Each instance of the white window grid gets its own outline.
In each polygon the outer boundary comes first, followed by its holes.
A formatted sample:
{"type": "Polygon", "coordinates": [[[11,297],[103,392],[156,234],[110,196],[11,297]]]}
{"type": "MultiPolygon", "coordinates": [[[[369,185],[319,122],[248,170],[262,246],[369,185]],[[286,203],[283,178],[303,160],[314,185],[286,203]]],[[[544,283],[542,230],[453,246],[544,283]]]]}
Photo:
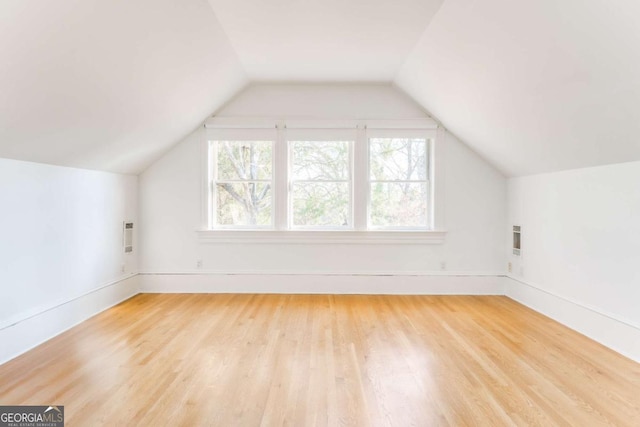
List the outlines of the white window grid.
{"type": "Polygon", "coordinates": [[[287,221],[288,229],[295,230],[353,230],[353,206],[354,202],[353,197],[354,193],[353,176],[353,149],[354,141],[345,139],[327,139],[323,140],[299,139],[294,139],[286,141],[287,147],[287,173],[290,178],[287,186],[288,210],[287,221]],[[293,192],[295,183],[347,183],[349,191],[348,206],[348,223],[343,226],[329,226],[315,225],[307,226],[294,224],[293,201],[293,192]],[[298,142],[308,142],[321,144],[327,142],[346,142],[348,145],[348,174],[346,179],[340,180],[333,180],[317,179],[313,180],[307,179],[294,179],[291,172],[294,159],[293,150],[293,144],[298,142]]]}
{"type": "MultiPolygon", "coordinates": [[[[217,163],[215,141],[208,137],[207,150],[207,169],[208,173],[207,212],[207,229],[236,230],[261,230],[284,231],[288,230],[329,231],[429,231],[435,229],[434,212],[434,166],[435,161],[433,148],[436,141],[436,130],[428,129],[368,129],[364,126],[358,126],[356,136],[350,143],[349,155],[350,177],[350,215],[351,221],[349,227],[303,226],[292,226],[291,198],[290,163],[291,159],[290,150],[284,126],[277,126],[276,138],[251,138],[256,141],[272,141],[272,180],[260,180],[271,183],[272,198],[271,211],[272,224],[267,226],[241,225],[218,225],[216,217],[216,167],[217,163]],[[413,181],[409,182],[424,182],[428,185],[427,217],[427,225],[423,227],[375,227],[370,224],[370,203],[371,181],[369,171],[369,139],[378,137],[388,137],[405,138],[410,137],[427,139],[427,180],[413,181]]],[[[349,140],[341,138],[327,138],[324,140],[349,140]]],[[[223,140],[237,140],[232,137],[228,137],[223,140]]],[[[291,140],[304,140],[293,137],[291,140]]]]}
{"type": "Polygon", "coordinates": [[[366,174],[367,178],[366,191],[366,196],[367,200],[366,205],[367,210],[366,225],[366,229],[372,231],[408,231],[417,230],[422,231],[432,229],[433,201],[432,175],[433,167],[432,151],[435,138],[430,133],[398,130],[393,131],[383,130],[374,131],[366,133],[365,137],[366,153],[366,174]],[[427,189],[427,197],[426,222],[424,226],[403,226],[399,225],[387,226],[377,226],[372,224],[371,213],[371,195],[372,185],[376,183],[393,183],[397,184],[406,183],[421,183],[426,185],[427,189]],[[426,145],[426,168],[424,180],[379,180],[371,179],[370,170],[371,161],[370,158],[370,152],[371,140],[378,138],[407,138],[424,140],[426,145]]]}
{"type": "Polygon", "coordinates": [[[208,149],[211,167],[209,169],[209,203],[210,207],[209,216],[210,228],[219,229],[244,229],[248,230],[255,229],[263,229],[268,230],[274,228],[275,218],[275,205],[274,201],[275,191],[275,181],[274,177],[275,173],[275,151],[274,149],[275,141],[267,139],[244,140],[242,139],[235,140],[231,139],[226,139],[226,141],[241,142],[248,142],[271,143],[271,149],[272,153],[271,160],[271,179],[219,179],[218,174],[218,150],[219,144],[223,140],[217,140],[209,141],[209,145],[208,149]],[[240,183],[261,183],[270,185],[271,197],[271,224],[265,225],[239,225],[219,224],[217,214],[217,199],[218,185],[223,184],[237,184],[240,183]]]}

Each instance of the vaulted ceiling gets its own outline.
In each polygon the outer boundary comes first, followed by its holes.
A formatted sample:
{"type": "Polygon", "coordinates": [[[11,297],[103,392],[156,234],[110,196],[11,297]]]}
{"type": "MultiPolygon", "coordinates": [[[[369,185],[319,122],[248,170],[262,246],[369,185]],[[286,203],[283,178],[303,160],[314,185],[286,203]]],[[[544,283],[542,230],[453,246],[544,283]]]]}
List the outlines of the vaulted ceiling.
{"type": "Polygon", "coordinates": [[[0,157],[138,174],[251,81],[314,82],[390,82],[403,90],[488,161],[511,176],[629,161],[640,160],[640,35],[640,2],[629,0],[606,2],[599,0],[540,0],[532,2],[499,0],[201,0],[24,0],[0,2],[0,157]]]}
{"type": "Polygon", "coordinates": [[[525,1],[501,0],[446,0],[396,77],[396,83],[470,146],[508,175],[522,175],[629,161],[640,159],[640,3],[636,0],[547,0],[525,1]]]}
{"type": "Polygon", "coordinates": [[[138,173],[196,127],[205,118],[246,84],[246,75],[209,5],[203,0],[2,0],[0,4],[0,157],[127,173],[138,173]]]}
{"type": "Polygon", "coordinates": [[[415,45],[444,0],[244,0],[240,1],[220,0],[208,0],[251,80],[306,81],[391,81],[415,45]]]}

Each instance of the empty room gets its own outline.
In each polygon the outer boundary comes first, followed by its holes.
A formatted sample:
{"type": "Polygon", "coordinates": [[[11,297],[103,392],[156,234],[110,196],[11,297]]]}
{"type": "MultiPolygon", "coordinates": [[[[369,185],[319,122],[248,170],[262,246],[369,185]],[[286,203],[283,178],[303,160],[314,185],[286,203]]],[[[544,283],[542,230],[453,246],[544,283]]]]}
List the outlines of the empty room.
{"type": "Polygon", "coordinates": [[[640,1],[515,0],[0,0],[0,426],[559,426],[640,426],[640,1]]]}

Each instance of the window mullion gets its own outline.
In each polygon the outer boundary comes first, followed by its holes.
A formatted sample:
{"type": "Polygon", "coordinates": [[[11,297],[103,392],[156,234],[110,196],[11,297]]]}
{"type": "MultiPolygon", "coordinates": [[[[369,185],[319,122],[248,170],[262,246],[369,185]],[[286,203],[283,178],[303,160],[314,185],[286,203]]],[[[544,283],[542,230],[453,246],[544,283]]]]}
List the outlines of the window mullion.
{"type": "Polygon", "coordinates": [[[221,180],[211,181],[220,184],[233,184],[252,183],[272,183],[273,180],[259,179],[243,179],[239,180],[229,179],[225,179],[221,180]]]}
{"type": "Polygon", "coordinates": [[[369,197],[368,168],[368,152],[367,145],[366,130],[363,125],[359,125],[357,130],[356,139],[354,145],[353,172],[353,190],[352,188],[354,229],[359,231],[363,231],[367,229],[368,204],[369,197]]]}
{"type": "Polygon", "coordinates": [[[288,206],[289,202],[289,187],[288,183],[289,165],[289,155],[285,133],[286,131],[282,123],[277,124],[277,132],[274,151],[274,194],[275,198],[274,209],[274,225],[276,230],[284,230],[288,229],[289,217],[289,210],[288,206]]]}
{"type": "Polygon", "coordinates": [[[350,181],[351,180],[339,179],[332,180],[328,180],[322,179],[324,180],[304,179],[291,179],[292,184],[293,183],[349,183],[350,181]]]}
{"type": "Polygon", "coordinates": [[[429,183],[429,179],[419,180],[377,180],[373,179],[369,181],[375,183],[429,183]]]}
{"type": "Polygon", "coordinates": [[[211,208],[209,212],[209,224],[214,227],[218,224],[217,213],[217,189],[216,182],[218,170],[218,157],[217,153],[218,149],[218,142],[209,143],[209,148],[212,161],[212,167],[209,168],[208,175],[209,196],[211,199],[211,208]]]}

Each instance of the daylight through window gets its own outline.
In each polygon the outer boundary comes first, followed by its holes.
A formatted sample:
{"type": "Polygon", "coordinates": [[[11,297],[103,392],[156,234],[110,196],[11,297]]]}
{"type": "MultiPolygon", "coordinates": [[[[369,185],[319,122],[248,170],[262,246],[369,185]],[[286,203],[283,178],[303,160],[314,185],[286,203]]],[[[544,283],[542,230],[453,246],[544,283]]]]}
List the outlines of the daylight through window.
{"type": "Polygon", "coordinates": [[[350,141],[289,141],[291,168],[291,188],[290,195],[292,219],[292,227],[351,227],[351,214],[350,141]]]}
{"type": "Polygon", "coordinates": [[[427,140],[423,138],[369,138],[370,205],[369,216],[369,226],[387,228],[426,228],[428,223],[429,182],[428,175],[428,147],[427,140]]]}
{"type": "Polygon", "coordinates": [[[417,231],[433,230],[433,150],[436,132],[431,129],[367,129],[363,127],[347,129],[289,129],[276,127],[269,129],[228,129],[212,131],[209,135],[208,147],[209,229],[324,230],[374,231],[378,230],[417,231]]]}
{"type": "Polygon", "coordinates": [[[215,160],[214,173],[214,181],[215,203],[214,217],[218,226],[227,227],[247,227],[251,228],[268,227],[273,226],[273,141],[214,141],[212,145],[215,160]]]}

